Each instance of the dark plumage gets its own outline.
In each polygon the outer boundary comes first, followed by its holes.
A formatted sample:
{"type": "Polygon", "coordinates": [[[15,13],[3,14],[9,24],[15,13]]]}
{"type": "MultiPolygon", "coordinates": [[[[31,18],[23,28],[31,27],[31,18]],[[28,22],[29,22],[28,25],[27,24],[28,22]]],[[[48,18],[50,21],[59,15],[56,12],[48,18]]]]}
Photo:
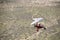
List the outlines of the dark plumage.
{"type": "Polygon", "coordinates": [[[37,32],[40,30],[38,29],[44,28],[46,31],[46,28],[41,24],[35,23],[37,24],[33,24],[35,25],[33,26],[37,28],[37,32]]]}

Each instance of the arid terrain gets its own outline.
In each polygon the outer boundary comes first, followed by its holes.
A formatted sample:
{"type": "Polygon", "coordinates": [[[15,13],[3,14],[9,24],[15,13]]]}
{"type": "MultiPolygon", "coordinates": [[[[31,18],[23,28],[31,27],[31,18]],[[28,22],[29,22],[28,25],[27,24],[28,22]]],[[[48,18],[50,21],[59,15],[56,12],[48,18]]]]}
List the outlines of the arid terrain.
{"type": "Polygon", "coordinates": [[[0,40],[60,40],[60,0],[0,0],[0,40]],[[45,19],[41,22],[39,23],[43,24],[47,29],[46,30],[42,29],[40,29],[40,30],[37,34],[36,31],[36,27],[35,29],[33,25],[30,25],[30,24],[32,21],[32,15],[35,19],[35,17],[42,17],[45,19]]]}

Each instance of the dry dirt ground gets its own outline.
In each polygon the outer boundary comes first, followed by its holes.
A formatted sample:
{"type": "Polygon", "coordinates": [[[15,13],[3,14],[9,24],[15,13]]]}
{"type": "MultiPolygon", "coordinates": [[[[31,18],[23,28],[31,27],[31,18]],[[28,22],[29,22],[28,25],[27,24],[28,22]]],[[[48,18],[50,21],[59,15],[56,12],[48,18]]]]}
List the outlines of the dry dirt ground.
{"type": "Polygon", "coordinates": [[[37,1],[33,0],[35,1],[29,0],[30,1],[25,0],[27,1],[21,0],[16,0],[18,1],[14,0],[9,1],[11,0],[0,0],[0,40],[60,40],[60,4],[59,6],[60,2],[59,0],[57,2],[56,0],[51,2],[52,1],[44,1],[43,0],[42,5],[40,1],[37,1]],[[43,24],[47,29],[47,30],[40,29],[40,32],[36,33],[36,28],[34,28],[32,24],[32,27],[30,24],[32,21],[32,16],[35,17],[42,17],[45,19],[41,22],[39,23],[43,24]]]}

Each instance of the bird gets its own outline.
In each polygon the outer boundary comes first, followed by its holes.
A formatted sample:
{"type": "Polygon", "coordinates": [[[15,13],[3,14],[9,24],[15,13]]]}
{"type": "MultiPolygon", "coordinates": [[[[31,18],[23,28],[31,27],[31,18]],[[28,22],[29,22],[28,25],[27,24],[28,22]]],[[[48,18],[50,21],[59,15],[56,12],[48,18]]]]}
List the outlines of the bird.
{"type": "Polygon", "coordinates": [[[33,22],[29,25],[35,25],[33,26],[37,28],[36,32],[37,31],[38,33],[39,29],[44,28],[42,29],[46,30],[46,27],[43,27],[45,26],[40,23],[38,22],[40,22],[44,19],[42,18],[33,18],[33,22]]]}

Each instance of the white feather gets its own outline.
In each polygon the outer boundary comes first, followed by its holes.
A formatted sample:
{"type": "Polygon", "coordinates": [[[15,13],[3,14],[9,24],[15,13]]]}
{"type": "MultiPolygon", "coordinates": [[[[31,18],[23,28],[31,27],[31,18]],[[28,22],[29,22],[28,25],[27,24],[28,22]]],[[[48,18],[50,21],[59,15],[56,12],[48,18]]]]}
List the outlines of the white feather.
{"type": "Polygon", "coordinates": [[[32,25],[38,22],[43,20],[43,18],[33,18],[34,21],[30,24],[32,25]]]}

